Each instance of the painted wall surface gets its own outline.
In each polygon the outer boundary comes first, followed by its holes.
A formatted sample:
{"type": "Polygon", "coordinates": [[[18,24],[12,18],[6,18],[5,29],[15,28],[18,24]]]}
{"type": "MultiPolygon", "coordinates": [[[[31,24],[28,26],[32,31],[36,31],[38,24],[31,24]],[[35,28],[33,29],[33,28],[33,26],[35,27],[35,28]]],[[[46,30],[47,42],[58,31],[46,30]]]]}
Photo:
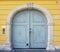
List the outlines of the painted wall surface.
{"type": "MultiPolygon", "coordinates": [[[[38,1],[34,0],[36,1],[32,0],[34,1],[28,0],[30,1],[25,0],[23,1],[0,1],[0,44],[3,45],[1,44],[6,44],[6,37],[7,39],[6,34],[7,33],[6,31],[4,35],[2,32],[2,28],[5,28],[6,30],[7,20],[9,18],[7,18],[9,14],[12,10],[13,9],[18,6],[31,2],[39,5],[45,8],[49,11],[52,16],[53,22],[53,28],[54,26],[53,34],[54,38],[53,36],[53,44],[56,46],[60,46],[60,1],[54,1],[56,0],[51,1],[53,0],[47,1],[49,0],[43,1],[44,0],[38,1]]],[[[51,29],[51,31],[52,31],[52,30],[51,29]]]]}

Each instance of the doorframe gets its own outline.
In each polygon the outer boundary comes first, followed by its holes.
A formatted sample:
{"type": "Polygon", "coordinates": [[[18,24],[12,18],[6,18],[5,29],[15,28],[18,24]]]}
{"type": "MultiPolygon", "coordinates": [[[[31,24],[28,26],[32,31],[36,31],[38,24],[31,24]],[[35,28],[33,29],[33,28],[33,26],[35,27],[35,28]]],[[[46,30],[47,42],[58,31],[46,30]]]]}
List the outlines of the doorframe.
{"type": "Polygon", "coordinates": [[[6,29],[7,27],[7,32],[6,37],[7,35],[6,45],[4,47],[5,50],[12,50],[12,46],[10,45],[12,45],[11,38],[11,26],[13,18],[14,15],[19,11],[26,9],[32,9],[32,8],[42,12],[46,17],[46,18],[48,22],[47,21],[48,29],[48,39],[47,46],[46,50],[55,50],[55,48],[53,44],[53,22],[52,17],[48,10],[47,10],[41,6],[39,5],[37,5],[33,3],[27,3],[27,4],[19,6],[12,10],[10,14],[9,13],[7,21],[7,25],[6,29]]]}

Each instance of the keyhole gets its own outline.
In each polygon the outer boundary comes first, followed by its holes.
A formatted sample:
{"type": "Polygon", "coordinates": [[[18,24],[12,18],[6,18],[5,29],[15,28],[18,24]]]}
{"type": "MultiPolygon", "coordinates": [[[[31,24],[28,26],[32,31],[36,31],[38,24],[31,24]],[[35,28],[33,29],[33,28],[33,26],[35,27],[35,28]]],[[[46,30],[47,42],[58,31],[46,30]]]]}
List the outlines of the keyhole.
{"type": "Polygon", "coordinates": [[[28,46],[28,42],[26,45],[28,46]]]}

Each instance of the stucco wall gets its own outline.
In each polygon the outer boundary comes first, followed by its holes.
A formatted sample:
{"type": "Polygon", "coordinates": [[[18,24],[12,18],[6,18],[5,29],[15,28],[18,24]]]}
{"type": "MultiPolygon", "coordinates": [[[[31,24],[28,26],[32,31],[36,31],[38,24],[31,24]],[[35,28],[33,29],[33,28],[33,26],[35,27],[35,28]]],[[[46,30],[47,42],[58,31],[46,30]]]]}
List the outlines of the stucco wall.
{"type": "Polygon", "coordinates": [[[53,0],[49,1],[48,0],[46,1],[0,1],[0,38],[1,36],[0,40],[0,44],[6,44],[6,34],[2,34],[2,28],[4,28],[6,29],[7,22],[6,24],[8,15],[12,10],[13,9],[18,6],[31,2],[39,5],[45,8],[49,11],[52,16],[54,22],[53,27],[54,25],[54,32],[53,30],[54,34],[53,36],[54,36],[53,40],[53,44],[56,46],[60,46],[60,1],[51,1],[53,0]]]}

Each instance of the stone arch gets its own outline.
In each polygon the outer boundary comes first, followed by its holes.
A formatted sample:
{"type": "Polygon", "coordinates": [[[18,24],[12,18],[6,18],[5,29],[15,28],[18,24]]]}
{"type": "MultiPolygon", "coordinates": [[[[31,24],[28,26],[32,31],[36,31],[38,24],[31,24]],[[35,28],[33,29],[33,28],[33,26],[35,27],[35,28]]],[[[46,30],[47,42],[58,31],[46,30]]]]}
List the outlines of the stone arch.
{"type": "Polygon", "coordinates": [[[47,21],[48,29],[48,37],[47,48],[45,49],[50,50],[54,50],[55,49],[53,45],[53,22],[52,17],[48,11],[49,10],[47,10],[44,8],[38,5],[31,3],[27,3],[29,4],[24,4],[26,5],[19,6],[12,10],[10,14],[8,15],[7,24],[7,36],[6,34],[7,38],[6,45],[4,48],[4,49],[9,50],[11,50],[12,49],[11,44],[11,26],[14,14],[18,12],[19,11],[26,9],[32,9],[32,8],[43,12],[46,17],[46,18],[48,22],[47,21]]]}

